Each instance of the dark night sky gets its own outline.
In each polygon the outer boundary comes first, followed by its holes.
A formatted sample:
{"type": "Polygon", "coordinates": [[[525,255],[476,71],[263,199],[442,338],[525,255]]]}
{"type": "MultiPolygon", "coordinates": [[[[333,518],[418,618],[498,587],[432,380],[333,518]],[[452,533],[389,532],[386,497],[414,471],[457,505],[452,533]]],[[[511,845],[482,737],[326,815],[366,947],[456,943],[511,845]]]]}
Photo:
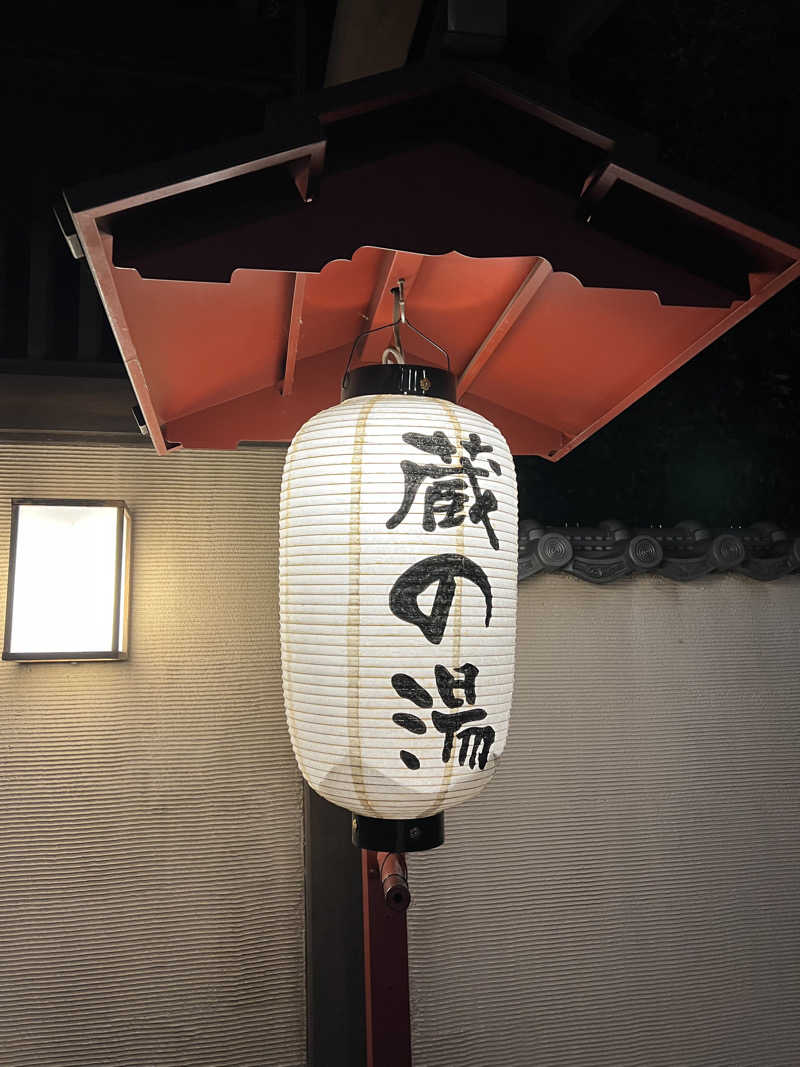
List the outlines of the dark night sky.
{"type": "MultiPolygon", "coordinates": [[[[43,172],[44,197],[75,181],[259,130],[268,101],[321,81],[334,7],[332,0],[307,5],[305,49],[294,46],[297,6],[287,0],[193,4],[168,1],[125,9],[36,5],[34,21],[7,28],[1,53],[6,145],[18,165],[8,169],[5,180],[7,309],[24,296],[26,226],[17,205],[30,203],[31,173],[43,172]]],[[[796,462],[800,431],[800,380],[795,357],[800,337],[797,282],[702,353],[557,465],[531,456],[519,459],[521,515],[550,523],[591,524],[612,516],[643,525],[699,518],[714,526],[747,524],[766,518],[800,529],[800,482],[796,462]]],[[[628,0],[565,62],[554,62],[541,47],[546,33],[534,20],[536,4],[510,3],[512,33],[504,61],[529,75],[562,83],[576,99],[657,137],[660,159],[675,170],[798,224],[796,194],[800,148],[800,112],[795,87],[799,55],[790,49],[779,0],[758,4],[734,0],[667,0],[657,5],[628,0]]],[[[15,345],[14,322],[6,315],[3,345],[15,345]]]]}

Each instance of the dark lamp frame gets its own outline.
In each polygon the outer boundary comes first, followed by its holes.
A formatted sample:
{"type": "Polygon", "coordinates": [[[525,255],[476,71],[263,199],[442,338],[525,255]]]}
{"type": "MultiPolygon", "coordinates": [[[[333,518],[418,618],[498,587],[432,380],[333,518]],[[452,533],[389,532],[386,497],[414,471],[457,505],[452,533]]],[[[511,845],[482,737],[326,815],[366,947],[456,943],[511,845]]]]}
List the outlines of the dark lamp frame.
{"type": "Polygon", "coordinates": [[[128,656],[131,555],[131,514],[125,502],[120,500],[41,498],[12,498],[12,507],[5,628],[2,659],[7,661],[28,662],[63,662],[125,660],[128,656]],[[11,642],[19,519],[20,509],[24,506],[87,507],[115,508],[117,512],[116,531],[115,578],[113,615],[114,623],[111,646],[108,650],[75,652],[63,650],[48,652],[11,652],[11,642]]]}

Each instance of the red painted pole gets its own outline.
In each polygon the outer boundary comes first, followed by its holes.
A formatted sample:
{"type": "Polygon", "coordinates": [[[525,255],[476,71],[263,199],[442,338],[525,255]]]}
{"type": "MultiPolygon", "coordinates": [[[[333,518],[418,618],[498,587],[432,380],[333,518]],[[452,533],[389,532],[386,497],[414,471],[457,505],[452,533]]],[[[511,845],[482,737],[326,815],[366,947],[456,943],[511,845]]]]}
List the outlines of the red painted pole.
{"type": "Polygon", "coordinates": [[[362,850],[362,890],[364,933],[366,1040],[367,1052],[367,1067],[412,1067],[407,934],[405,910],[409,900],[404,858],[397,854],[362,850]]]}

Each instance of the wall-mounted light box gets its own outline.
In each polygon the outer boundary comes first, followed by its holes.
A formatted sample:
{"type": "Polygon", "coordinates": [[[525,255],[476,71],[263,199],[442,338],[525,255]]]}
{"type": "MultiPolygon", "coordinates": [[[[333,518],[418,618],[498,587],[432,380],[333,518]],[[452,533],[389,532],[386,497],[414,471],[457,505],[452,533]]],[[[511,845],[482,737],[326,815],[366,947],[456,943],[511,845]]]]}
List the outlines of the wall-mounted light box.
{"type": "Polygon", "coordinates": [[[123,501],[31,499],[13,499],[12,504],[11,538],[3,660],[24,661],[118,660],[127,658],[130,557],[130,515],[123,501]]]}

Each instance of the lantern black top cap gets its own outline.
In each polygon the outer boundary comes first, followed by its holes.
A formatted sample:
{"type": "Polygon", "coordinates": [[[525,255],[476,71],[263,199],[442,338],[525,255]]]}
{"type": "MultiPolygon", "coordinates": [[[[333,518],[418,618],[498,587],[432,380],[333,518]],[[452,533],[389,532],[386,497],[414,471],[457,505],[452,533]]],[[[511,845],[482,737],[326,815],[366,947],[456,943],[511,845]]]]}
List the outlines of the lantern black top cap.
{"type": "Polygon", "coordinates": [[[342,385],[342,400],[360,396],[385,394],[418,396],[456,401],[456,377],[444,369],[404,363],[366,364],[346,373],[342,385]]]}

